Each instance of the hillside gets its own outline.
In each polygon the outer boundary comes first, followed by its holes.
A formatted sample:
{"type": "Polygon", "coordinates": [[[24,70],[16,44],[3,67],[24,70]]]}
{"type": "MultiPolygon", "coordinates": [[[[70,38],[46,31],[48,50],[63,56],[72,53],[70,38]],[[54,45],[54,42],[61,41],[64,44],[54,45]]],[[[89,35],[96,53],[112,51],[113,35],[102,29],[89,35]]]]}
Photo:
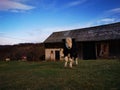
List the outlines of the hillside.
{"type": "Polygon", "coordinates": [[[35,44],[29,43],[23,43],[25,44],[11,45],[4,45],[0,46],[0,60],[5,60],[6,58],[10,58],[12,60],[20,60],[24,57],[26,57],[28,61],[32,61],[37,60],[37,61],[45,59],[44,58],[44,53],[45,55],[44,50],[44,44],[42,43],[35,44]]]}

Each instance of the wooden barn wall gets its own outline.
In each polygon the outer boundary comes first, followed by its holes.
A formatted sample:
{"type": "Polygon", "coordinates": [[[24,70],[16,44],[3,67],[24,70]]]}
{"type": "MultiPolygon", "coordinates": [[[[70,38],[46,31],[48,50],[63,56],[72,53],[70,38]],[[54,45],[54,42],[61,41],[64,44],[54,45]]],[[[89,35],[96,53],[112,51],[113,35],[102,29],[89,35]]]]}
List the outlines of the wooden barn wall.
{"type": "Polygon", "coordinates": [[[109,58],[109,41],[103,41],[99,42],[96,42],[96,57],[97,59],[102,58],[100,59],[104,58],[103,59],[109,58]]]}
{"type": "Polygon", "coordinates": [[[63,60],[63,49],[61,48],[53,48],[55,49],[51,48],[47,49],[49,48],[45,49],[45,60],[53,61],[62,60],[63,60]],[[58,53],[59,56],[55,55],[58,54],[55,52],[59,52],[58,53]]]}
{"type": "Polygon", "coordinates": [[[109,52],[110,50],[110,58],[120,58],[120,40],[111,40],[110,43],[109,47],[110,45],[109,49],[110,48],[109,52]]]}
{"type": "Polygon", "coordinates": [[[56,61],[56,56],[57,58],[56,53],[57,52],[59,52],[59,59],[62,60],[63,60],[63,49],[62,49],[64,44],[62,43],[45,43],[45,59],[48,60],[52,61],[56,61]]]}
{"type": "Polygon", "coordinates": [[[91,59],[102,59],[109,58],[109,41],[96,41],[94,42],[77,42],[78,54],[78,58],[81,59],[85,59],[86,56],[88,57],[86,58],[91,59]],[[87,55],[91,54],[89,55],[91,55],[92,52],[95,54],[92,56],[88,56],[87,55]],[[86,48],[86,52],[88,53],[84,53],[85,48],[86,48]],[[94,45],[94,47],[91,47],[91,45],[94,45]],[[93,51],[95,50],[95,53],[93,51]]]}
{"type": "MultiPolygon", "coordinates": [[[[94,48],[95,46],[95,55],[96,59],[103,59],[116,58],[120,58],[120,40],[107,40],[105,41],[98,41],[90,42],[86,42],[86,44],[90,44],[88,46],[94,43],[95,44],[94,48]]],[[[83,48],[85,48],[84,45],[85,42],[76,42],[77,48],[78,52],[77,50],[78,54],[78,58],[80,59],[84,59],[85,53],[83,53],[83,48]]],[[[45,48],[48,49],[63,48],[63,45],[65,44],[61,43],[48,43],[50,44],[45,44],[45,48]]],[[[90,52],[89,49],[87,54],[90,53],[91,53],[92,49],[90,52]]]]}
{"type": "Polygon", "coordinates": [[[78,57],[79,59],[83,59],[83,55],[82,51],[83,53],[82,47],[82,43],[81,42],[77,42],[77,51],[78,49],[77,54],[78,52],[78,57]]]}

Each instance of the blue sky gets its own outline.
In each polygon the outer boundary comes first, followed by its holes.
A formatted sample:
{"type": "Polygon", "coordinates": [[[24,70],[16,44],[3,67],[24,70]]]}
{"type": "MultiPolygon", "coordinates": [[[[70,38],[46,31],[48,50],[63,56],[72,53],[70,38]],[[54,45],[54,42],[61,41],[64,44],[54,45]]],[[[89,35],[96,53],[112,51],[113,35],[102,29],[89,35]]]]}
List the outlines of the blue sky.
{"type": "Polygon", "coordinates": [[[120,0],[0,0],[0,45],[8,45],[22,43],[39,43],[44,41],[52,32],[68,30],[80,28],[95,26],[99,25],[112,23],[116,22],[120,22],[120,0]]]}

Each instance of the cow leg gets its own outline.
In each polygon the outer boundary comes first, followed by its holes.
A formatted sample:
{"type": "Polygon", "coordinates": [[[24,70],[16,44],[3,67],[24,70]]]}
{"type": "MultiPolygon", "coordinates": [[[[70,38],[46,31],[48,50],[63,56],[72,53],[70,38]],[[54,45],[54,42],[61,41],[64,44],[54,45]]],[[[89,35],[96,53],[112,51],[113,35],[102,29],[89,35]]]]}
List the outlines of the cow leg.
{"type": "Polygon", "coordinates": [[[69,58],[70,64],[69,65],[71,69],[72,67],[73,62],[72,58],[69,58]]]}
{"type": "Polygon", "coordinates": [[[68,59],[67,55],[65,58],[65,62],[64,67],[67,67],[68,59]]]}
{"type": "Polygon", "coordinates": [[[75,61],[76,65],[78,65],[78,58],[76,58],[75,61]]]}

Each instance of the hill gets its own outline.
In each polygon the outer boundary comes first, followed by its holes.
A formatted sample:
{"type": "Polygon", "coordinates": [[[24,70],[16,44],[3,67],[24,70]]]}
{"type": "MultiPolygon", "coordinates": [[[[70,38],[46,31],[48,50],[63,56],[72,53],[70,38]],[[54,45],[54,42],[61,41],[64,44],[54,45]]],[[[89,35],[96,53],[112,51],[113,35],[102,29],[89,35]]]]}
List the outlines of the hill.
{"type": "Polygon", "coordinates": [[[28,61],[30,61],[39,60],[37,61],[45,59],[44,58],[45,53],[44,48],[44,44],[42,43],[32,44],[34,43],[23,43],[25,44],[11,45],[4,45],[0,46],[0,60],[5,60],[6,58],[10,58],[12,60],[20,60],[24,58],[22,57],[26,57],[28,61]]]}

